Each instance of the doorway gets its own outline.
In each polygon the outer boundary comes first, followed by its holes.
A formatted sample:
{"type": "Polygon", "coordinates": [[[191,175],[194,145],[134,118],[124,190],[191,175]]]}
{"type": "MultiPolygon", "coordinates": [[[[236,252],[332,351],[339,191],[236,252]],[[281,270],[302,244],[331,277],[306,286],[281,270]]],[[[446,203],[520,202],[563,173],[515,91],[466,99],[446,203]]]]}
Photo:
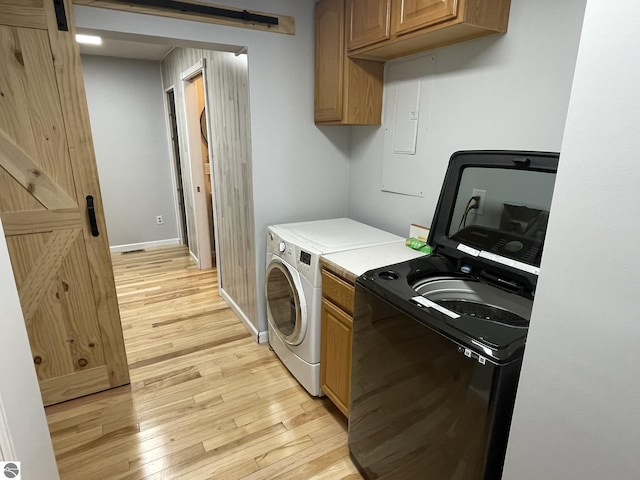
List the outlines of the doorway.
{"type": "Polygon", "coordinates": [[[195,221],[195,233],[197,244],[197,262],[201,270],[214,267],[215,251],[215,203],[213,193],[212,171],[210,162],[211,156],[209,151],[207,113],[207,89],[205,83],[205,63],[203,58],[182,73],[186,131],[187,135],[186,142],[190,164],[195,221]]]}
{"type": "Polygon", "coordinates": [[[184,189],[182,177],[182,165],[181,161],[176,113],[175,94],[174,89],[171,88],[166,91],[167,109],[169,125],[171,145],[171,151],[173,159],[174,172],[176,184],[176,189],[178,216],[179,230],[181,237],[182,244],[189,247],[189,240],[188,236],[186,210],[184,196],[184,189]]]}
{"type": "MultiPolygon", "coordinates": [[[[161,94],[163,135],[166,140],[166,166],[174,179],[176,170],[171,154],[172,144],[175,140],[171,135],[167,89],[173,89],[180,150],[180,159],[189,249],[195,252],[198,248],[197,238],[198,222],[195,215],[195,199],[198,195],[203,199],[205,228],[200,228],[206,235],[211,253],[211,237],[206,187],[211,185],[213,223],[216,272],[219,283],[219,294],[225,298],[256,339],[259,333],[251,319],[258,318],[255,228],[253,208],[251,153],[251,138],[248,78],[248,54],[236,55],[232,52],[189,47],[176,46],[159,59],[162,85],[161,94]],[[184,98],[195,96],[193,79],[201,75],[205,93],[206,120],[202,130],[207,133],[209,164],[212,180],[206,181],[202,152],[201,109],[193,108],[195,113],[189,116],[190,126],[187,130],[187,106],[184,98]],[[201,171],[199,183],[193,182],[192,168],[201,171]],[[198,148],[189,147],[189,136],[197,138],[198,148]],[[200,152],[200,162],[192,161],[190,152],[200,152]]],[[[165,194],[156,196],[151,204],[153,210],[158,202],[170,199],[174,205],[173,214],[174,226],[177,219],[177,180],[173,180],[166,187],[165,194]]],[[[159,183],[146,183],[146,188],[135,187],[135,194],[142,199],[160,191],[159,183]]],[[[123,205],[119,213],[122,219],[126,218],[134,204],[123,205]]],[[[107,125],[118,125],[123,122],[114,117],[104,120],[107,125]]],[[[114,91],[99,80],[99,92],[114,91]]],[[[119,176],[113,183],[120,189],[127,187],[119,176]]],[[[120,142],[115,139],[101,144],[109,147],[120,142]]],[[[127,76],[119,72],[115,80],[120,81],[127,76]]],[[[156,211],[147,216],[155,222],[156,211]]],[[[176,224],[175,237],[181,236],[176,224]]],[[[148,122],[138,122],[145,125],[153,123],[153,118],[148,122]]],[[[128,36],[126,41],[133,41],[136,37],[128,36]]],[[[106,39],[103,47],[114,40],[106,39]]],[[[127,51],[134,51],[128,42],[127,51]]],[[[157,171],[158,167],[150,166],[151,171],[157,171]]],[[[205,258],[213,259],[210,253],[205,258]]],[[[136,248],[146,248],[145,244],[136,248]]]]}

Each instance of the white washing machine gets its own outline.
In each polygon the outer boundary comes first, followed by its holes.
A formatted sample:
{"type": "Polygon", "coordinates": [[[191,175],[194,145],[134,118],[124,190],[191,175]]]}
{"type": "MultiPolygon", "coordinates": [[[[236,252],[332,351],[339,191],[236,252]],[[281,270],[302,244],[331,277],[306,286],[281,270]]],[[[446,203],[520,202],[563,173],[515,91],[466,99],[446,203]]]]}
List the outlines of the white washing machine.
{"type": "Polygon", "coordinates": [[[347,218],[325,220],[275,225],[268,227],[265,286],[269,339],[270,345],[281,360],[307,391],[316,397],[322,395],[320,387],[321,281],[319,259],[321,255],[370,246],[397,242],[403,238],[347,218]]]}

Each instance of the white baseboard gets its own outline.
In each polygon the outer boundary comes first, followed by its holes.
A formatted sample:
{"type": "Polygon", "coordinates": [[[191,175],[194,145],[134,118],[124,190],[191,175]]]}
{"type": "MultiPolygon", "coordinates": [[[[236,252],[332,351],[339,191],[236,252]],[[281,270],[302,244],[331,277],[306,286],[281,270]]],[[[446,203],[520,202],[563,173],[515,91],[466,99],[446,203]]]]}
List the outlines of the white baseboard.
{"type": "Polygon", "coordinates": [[[190,250],[189,249],[190,256],[194,263],[199,267],[200,263],[199,264],[199,260],[194,253],[190,250]]]}
{"type": "Polygon", "coordinates": [[[110,251],[114,253],[117,252],[124,252],[166,246],[180,245],[181,243],[180,238],[172,238],[174,239],[169,239],[154,241],[144,242],[129,244],[110,246],[110,251]]]}
{"type": "Polygon", "coordinates": [[[258,335],[258,343],[260,344],[264,344],[269,342],[268,331],[260,331],[258,335]]]}
{"type": "Polygon", "coordinates": [[[261,344],[268,342],[268,331],[258,332],[256,328],[236,303],[224,290],[220,287],[219,292],[221,296],[229,306],[240,319],[245,326],[256,342],[261,344]]]}

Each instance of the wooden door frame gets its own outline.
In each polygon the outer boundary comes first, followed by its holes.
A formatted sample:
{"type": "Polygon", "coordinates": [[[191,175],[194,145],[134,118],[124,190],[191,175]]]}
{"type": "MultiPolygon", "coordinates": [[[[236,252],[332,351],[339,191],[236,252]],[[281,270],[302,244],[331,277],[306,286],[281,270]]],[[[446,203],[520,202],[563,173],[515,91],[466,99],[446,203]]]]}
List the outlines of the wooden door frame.
{"type": "MultiPolygon", "coordinates": [[[[199,148],[194,147],[191,140],[191,133],[200,140],[200,127],[198,121],[198,129],[194,128],[192,116],[189,115],[188,96],[187,88],[195,77],[202,75],[207,126],[207,138],[212,139],[209,115],[210,115],[208,96],[208,85],[206,73],[206,62],[203,58],[181,73],[185,127],[187,131],[186,145],[188,153],[192,184],[192,201],[193,199],[196,233],[196,240],[198,244],[198,264],[200,269],[212,268],[211,246],[209,231],[202,228],[205,224],[210,229],[207,211],[206,198],[197,197],[196,185],[204,185],[205,177],[202,159],[199,148]],[[203,250],[207,252],[207,256],[203,255],[203,250]]],[[[212,171],[210,176],[211,180],[214,240],[216,255],[219,255],[217,226],[218,226],[217,212],[215,198],[215,170],[212,171]]],[[[210,140],[207,145],[210,162],[213,162],[212,142],[210,140]]],[[[220,269],[217,269],[218,282],[221,288],[220,269]]],[[[221,260],[217,257],[216,264],[221,260]]]]}
{"type": "Polygon", "coordinates": [[[218,228],[219,222],[218,220],[216,194],[217,194],[216,183],[219,173],[218,169],[216,168],[217,162],[215,162],[213,145],[214,143],[214,133],[211,120],[212,116],[211,105],[209,98],[210,90],[205,59],[202,59],[203,66],[202,73],[204,95],[206,127],[208,140],[207,145],[210,167],[210,187],[212,194],[211,200],[212,204],[213,226],[214,245],[213,245],[216,256],[216,274],[219,289],[222,289],[223,285],[221,275],[221,269],[217,267],[222,261],[221,249],[219,247],[219,237],[218,228]]]}

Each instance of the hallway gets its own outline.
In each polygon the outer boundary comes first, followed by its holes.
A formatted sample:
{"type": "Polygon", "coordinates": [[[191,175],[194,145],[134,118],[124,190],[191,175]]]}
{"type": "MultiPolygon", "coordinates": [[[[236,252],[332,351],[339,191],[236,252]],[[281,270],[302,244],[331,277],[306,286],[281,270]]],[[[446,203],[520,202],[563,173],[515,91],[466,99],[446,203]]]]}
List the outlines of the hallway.
{"type": "Polygon", "coordinates": [[[218,295],[215,270],[201,271],[193,264],[185,247],[171,247],[112,256],[132,384],[49,407],[46,412],[62,480],[87,479],[243,479],[361,478],[349,458],[346,442],[346,420],[330,401],[311,397],[298,384],[267,346],[256,344],[243,325],[218,295]]]}

